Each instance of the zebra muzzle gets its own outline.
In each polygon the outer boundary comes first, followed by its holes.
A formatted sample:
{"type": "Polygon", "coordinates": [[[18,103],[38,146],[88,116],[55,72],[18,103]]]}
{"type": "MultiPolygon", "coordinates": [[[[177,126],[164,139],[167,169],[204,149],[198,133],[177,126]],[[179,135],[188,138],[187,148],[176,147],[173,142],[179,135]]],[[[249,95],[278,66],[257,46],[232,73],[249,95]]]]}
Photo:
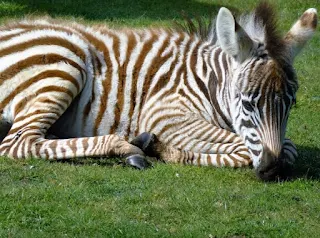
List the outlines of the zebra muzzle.
{"type": "Polygon", "coordinates": [[[283,150],[280,154],[280,156],[276,156],[268,147],[264,147],[263,154],[260,165],[256,168],[256,174],[261,180],[266,181],[282,181],[290,179],[292,176],[292,164],[286,163],[286,159],[285,161],[284,156],[283,150]]]}

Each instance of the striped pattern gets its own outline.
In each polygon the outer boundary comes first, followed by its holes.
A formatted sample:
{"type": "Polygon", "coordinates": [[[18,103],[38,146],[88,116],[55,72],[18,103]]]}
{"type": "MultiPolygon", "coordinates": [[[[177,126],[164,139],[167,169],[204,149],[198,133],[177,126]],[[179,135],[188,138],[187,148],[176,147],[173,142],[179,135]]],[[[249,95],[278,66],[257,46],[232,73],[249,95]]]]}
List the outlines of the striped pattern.
{"type": "MultiPolygon", "coordinates": [[[[297,86],[294,77],[283,85],[272,84],[267,74],[265,79],[259,77],[269,70],[273,77],[285,78],[282,65],[276,65],[272,59],[263,60],[259,57],[251,57],[241,68],[235,59],[224,52],[218,44],[181,31],[157,29],[131,30],[133,29],[113,30],[103,26],[94,26],[90,27],[68,22],[56,22],[48,19],[10,23],[0,28],[0,104],[2,141],[0,147],[0,154],[15,158],[24,158],[32,156],[48,159],[59,159],[85,157],[145,155],[142,150],[127,142],[144,131],[156,134],[160,141],[157,148],[159,156],[166,161],[188,164],[240,167],[251,164],[253,154],[263,154],[262,146],[276,147],[281,153],[284,137],[284,131],[290,105],[293,101],[297,86]],[[244,100],[255,101],[259,104],[260,116],[265,121],[255,123],[266,125],[249,135],[252,121],[245,117],[254,112],[244,100]],[[246,94],[247,99],[232,94],[233,79],[239,77],[241,93],[257,91],[254,95],[246,94]],[[275,128],[281,130],[280,141],[274,141],[269,132],[275,128]],[[279,103],[275,109],[271,100],[275,94],[280,96],[279,103]],[[50,139],[52,134],[60,139],[50,139]],[[252,136],[259,138],[257,144],[252,136]],[[274,121],[282,126],[273,126],[274,121]]],[[[290,141],[285,143],[285,153],[294,159],[297,153],[290,141]]]]}

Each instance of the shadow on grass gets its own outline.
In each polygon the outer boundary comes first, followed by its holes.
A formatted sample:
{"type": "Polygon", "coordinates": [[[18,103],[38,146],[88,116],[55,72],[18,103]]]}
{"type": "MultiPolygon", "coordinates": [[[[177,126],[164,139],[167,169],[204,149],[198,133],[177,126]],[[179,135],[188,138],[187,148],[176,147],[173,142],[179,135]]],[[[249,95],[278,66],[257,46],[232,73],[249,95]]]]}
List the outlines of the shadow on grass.
{"type": "MultiPolygon", "coordinates": [[[[81,158],[61,160],[53,161],[51,162],[54,163],[58,162],[61,163],[65,163],[77,166],[89,165],[90,166],[98,166],[117,167],[132,167],[128,165],[127,165],[124,158],[115,158],[111,157],[109,158],[81,158]]],[[[146,157],[150,164],[154,165],[154,163],[163,163],[153,157],[146,157]]]]}
{"type": "Polygon", "coordinates": [[[117,167],[123,167],[125,166],[125,162],[124,159],[116,158],[77,158],[73,159],[69,159],[63,160],[51,161],[49,162],[56,163],[64,163],[77,166],[82,166],[86,165],[93,166],[98,166],[117,167]]]}
{"type": "Polygon", "coordinates": [[[296,178],[304,178],[314,180],[320,180],[320,148],[313,148],[301,146],[297,146],[299,155],[298,160],[297,160],[295,165],[294,172],[296,178]]]}
{"type": "MultiPolygon", "coordinates": [[[[76,1],[72,0],[9,0],[0,2],[0,15],[5,16],[13,16],[18,17],[27,14],[48,14],[52,16],[66,16],[81,17],[87,20],[100,20],[117,21],[141,18],[147,18],[154,20],[181,19],[181,10],[186,12],[201,16],[208,16],[215,15],[222,5],[200,2],[193,0],[140,0],[136,1],[128,0],[80,0],[76,1]]],[[[224,4],[224,6],[237,13],[234,7],[224,4]]]]}
{"type": "MultiPolygon", "coordinates": [[[[299,157],[296,162],[294,168],[293,175],[294,173],[293,179],[297,179],[302,178],[309,180],[320,180],[320,148],[312,148],[308,147],[298,146],[299,157]]],[[[76,159],[64,160],[58,161],[62,163],[66,163],[78,166],[85,165],[93,165],[113,167],[125,167],[127,166],[124,159],[116,158],[99,158],[95,159],[76,159]]],[[[153,158],[148,157],[147,160],[153,164],[158,163],[163,163],[153,158]]],[[[216,167],[212,169],[217,169],[216,167]]]]}

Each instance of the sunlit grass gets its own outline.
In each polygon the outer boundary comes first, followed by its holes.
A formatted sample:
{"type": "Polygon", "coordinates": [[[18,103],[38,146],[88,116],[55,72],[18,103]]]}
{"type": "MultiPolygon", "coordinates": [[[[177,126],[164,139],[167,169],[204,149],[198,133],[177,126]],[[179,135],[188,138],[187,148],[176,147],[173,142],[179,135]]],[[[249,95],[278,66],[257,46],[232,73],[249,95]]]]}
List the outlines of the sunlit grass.
{"type": "MultiPolygon", "coordinates": [[[[115,160],[109,163],[105,161],[90,161],[86,163],[54,163],[36,160],[16,161],[0,157],[0,237],[155,237],[235,237],[318,237],[320,233],[320,132],[319,128],[320,116],[320,76],[319,58],[320,52],[319,29],[315,36],[297,58],[295,65],[300,83],[297,105],[291,112],[287,135],[297,144],[300,156],[295,169],[297,179],[289,182],[265,183],[258,181],[251,169],[223,169],[203,168],[176,165],[156,164],[154,168],[144,171],[138,171],[124,167],[115,160]]],[[[226,6],[236,13],[251,10],[257,1],[223,0],[218,1],[202,0],[153,1],[143,0],[139,1],[119,0],[104,1],[100,0],[73,1],[69,0],[19,0],[15,1],[0,1],[0,21],[10,18],[20,18],[26,15],[39,15],[48,14],[54,17],[77,19],[90,23],[103,22],[116,27],[123,26],[142,27],[152,25],[170,25],[173,20],[181,20],[179,12],[183,11],[206,17],[217,12],[220,6],[226,6]]],[[[309,7],[319,7],[319,1],[279,1],[273,0],[279,11],[281,29],[286,32],[295,20],[309,7]]]]}

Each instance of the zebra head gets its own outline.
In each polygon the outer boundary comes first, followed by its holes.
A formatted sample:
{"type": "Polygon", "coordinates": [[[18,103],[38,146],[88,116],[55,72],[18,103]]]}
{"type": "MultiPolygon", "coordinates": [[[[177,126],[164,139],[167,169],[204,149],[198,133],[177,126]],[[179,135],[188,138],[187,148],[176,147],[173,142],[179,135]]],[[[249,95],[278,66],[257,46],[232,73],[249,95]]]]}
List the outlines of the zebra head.
{"type": "Polygon", "coordinates": [[[286,146],[285,137],[286,127],[290,109],[295,102],[298,84],[293,66],[293,60],[307,41],[312,37],[317,25],[317,13],[315,9],[308,9],[292,27],[285,37],[280,36],[275,28],[274,13],[272,8],[267,3],[262,3],[256,9],[254,13],[241,17],[238,23],[228,9],[222,7],[218,14],[216,24],[216,32],[219,44],[223,51],[233,59],[234,67],[230,87],[231,116],[234,129],[243,139],[250,152],[257,175],[264,180],[272,180],[278,177],[285,170],[288,158],[297,156],[295,148],[291,142],[286,146]]]}

